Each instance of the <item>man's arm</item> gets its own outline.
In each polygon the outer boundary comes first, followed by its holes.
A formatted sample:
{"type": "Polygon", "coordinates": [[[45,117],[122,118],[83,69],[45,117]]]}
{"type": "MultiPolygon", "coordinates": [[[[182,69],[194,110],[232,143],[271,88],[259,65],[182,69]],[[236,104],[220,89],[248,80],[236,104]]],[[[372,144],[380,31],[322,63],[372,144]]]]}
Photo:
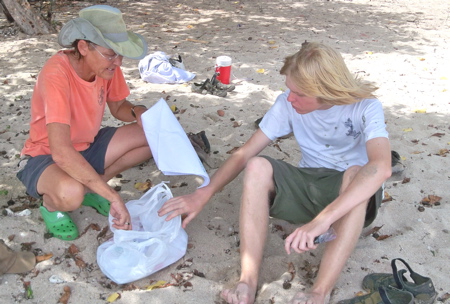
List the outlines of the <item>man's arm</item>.
{"type": "Polygon", "coordinates": [[[197,216],[212,196],[233,180],[245,167],[250,158],[259,154],[271,141],[259,128],[247,142],[230,156],[213,175],[210,182],[207,186],[198,189],[193,193],[186,195],[173,198],[166,202],[158,212],[160,216],[170,213],[166,220],[169,220],[181,214],[187,214],[187,216],[183,221],[184,229],[190,221],[197,216]]]}
{"type": "Polygon", "coordinates": [[[331,225],[345,215],[356,206],[369,200],[373,195],[391,175],[391,153],[389,139],[380,137],[369,140],[366,144],[368,159],[368,163],[359,170],[347,188],[330,204],[319,213],[312,221],[297,229],[286,239],[285,246],[286,251],[289,253],[291,247],[296,249],[299,248],[298,244],[304,244],[300,247],[300,251],[304,250],[315,249],[314,238],[319,235],[325,233],[331,225]]]}

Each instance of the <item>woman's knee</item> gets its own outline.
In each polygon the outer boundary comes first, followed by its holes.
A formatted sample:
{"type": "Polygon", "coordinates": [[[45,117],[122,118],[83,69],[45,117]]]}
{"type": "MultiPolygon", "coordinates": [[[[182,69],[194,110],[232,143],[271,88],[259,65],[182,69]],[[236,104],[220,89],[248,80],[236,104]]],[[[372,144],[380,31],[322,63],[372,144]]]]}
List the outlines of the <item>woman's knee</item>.
{"type": "Polygon", "coordinates": [[[117,128],[117,130],[113,137],[113,139],[119,141],[122,145],[124,141],[128,142],[134,146],[134,147],[147,146],[148,144],[143,128],[141,127],[136,123],[131,123],[133,124],[128,124],[117,128]]]}
{"type": "Polygon", "coordinates": [[[58,182],[55,186],[53,193],[49,194],[55,206],[59,211],[72,211],[78,209],[81,205],[83,201],[85,193],[85,187],[80,183],[72,179],[67,179],[58,182]]]}

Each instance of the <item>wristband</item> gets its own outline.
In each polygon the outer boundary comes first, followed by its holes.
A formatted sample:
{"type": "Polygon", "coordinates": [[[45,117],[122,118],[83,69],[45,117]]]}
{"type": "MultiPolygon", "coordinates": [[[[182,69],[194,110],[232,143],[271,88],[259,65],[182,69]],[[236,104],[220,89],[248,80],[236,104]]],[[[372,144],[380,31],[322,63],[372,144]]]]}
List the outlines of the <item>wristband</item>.
{"type": "Polygon", "coordinates": [[[136,107],[142,107],[146,109],[147,109],[147,107],[143,105],[135,105],[131,107],[131,113],[134,118],[136,118],[136,114],[134,110],[136,107]]]}

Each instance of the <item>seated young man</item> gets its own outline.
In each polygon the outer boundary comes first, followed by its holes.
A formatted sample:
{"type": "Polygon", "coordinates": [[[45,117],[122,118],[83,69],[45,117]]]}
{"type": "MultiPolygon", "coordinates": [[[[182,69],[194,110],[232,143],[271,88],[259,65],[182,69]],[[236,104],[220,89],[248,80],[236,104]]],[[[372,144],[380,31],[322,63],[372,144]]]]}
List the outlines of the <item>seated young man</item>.
{"type": "Polygon", "coordinates": [[[172,212],[168,220],[180,214],[187,214],[182,226],[187,225],[201,210],[211,197],[231,181],[245,168],[240,217],[240,233],[241,277],[233,289],[224,289],[220,296],[229,303],[243,304],[255,302],[259,271],[262,261],[270,216],[301,225],[285,239],[285,249],[288,255],[293,251],[302,253],[315,249],[314,239],[333,227],[337,235],[336,239],[326,244],[316,281],[309,291],[297,293],[290,303],[328,303],[329,296],[346,262],[353,250],[363,227],[368,225],[374,220],[382,199],[382,185],[391,174],[391,152],[381,104],[374,95],[375,87],[352,76],[340,54],[325,44],[305,42],[299,52],[286,58],[281,74],[286,76],[286,85],[288,89],[277,98],[275,103],[260,122],[260,127],[244,145],[229,157],[213,176],[209,185],[188,195],[173,198],[161,208],[160,215],[172,212]],[[257,155],[273,140],[293,132],[303,154],[298,167],[267,157],[257,155]]]}

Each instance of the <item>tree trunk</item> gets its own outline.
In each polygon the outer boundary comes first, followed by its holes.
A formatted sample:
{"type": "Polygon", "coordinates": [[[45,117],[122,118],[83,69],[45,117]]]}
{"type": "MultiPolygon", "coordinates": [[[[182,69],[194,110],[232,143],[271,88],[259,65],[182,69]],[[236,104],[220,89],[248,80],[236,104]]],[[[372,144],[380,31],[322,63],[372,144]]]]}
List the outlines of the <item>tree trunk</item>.
{"type": "Polygon", "coordinates": [[[47,34],[55,32],[55,31],[47,21],[43,19],[39,12],[33,10],[27,0],[0,0],[0,2],[6,16],[11,16],[23,32],[29,35],[43,34],[47,34]]]}

